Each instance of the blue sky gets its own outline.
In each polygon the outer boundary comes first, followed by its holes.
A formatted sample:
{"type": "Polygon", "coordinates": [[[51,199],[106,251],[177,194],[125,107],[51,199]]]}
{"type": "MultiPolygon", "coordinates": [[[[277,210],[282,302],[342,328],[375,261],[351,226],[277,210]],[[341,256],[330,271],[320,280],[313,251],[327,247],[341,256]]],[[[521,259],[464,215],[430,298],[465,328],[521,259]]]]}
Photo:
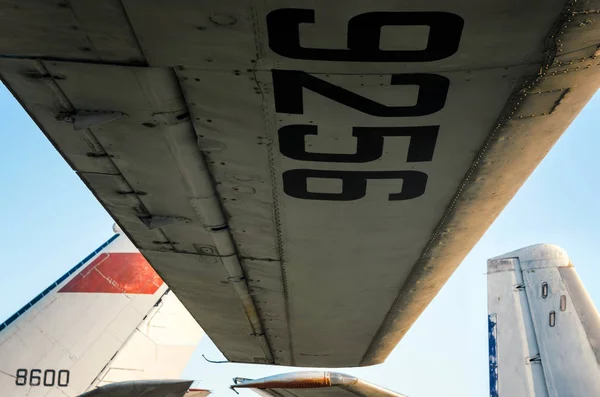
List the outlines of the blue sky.
{"type": "MultiPolygon", "coordinates": [[[[597,117],[600,112],[600,94],[591,101],[465,260],[460,267],[384,364],[373,367],[343,370],[412,397],[451,396],[470,397],[488,395],[486,259],[528,245],[542,242],[558,244],[567,250],[596,305],[600,304],[600,269],[597,265],[600,216],[598,201],[600,194],[600,136],[597,117]]],[[[0,113],[2,124],[0,135],[0,179],[4,193],[0,195],[0,253],[0,320],[5,319],[111,236],[113,221],[4,87],[0,86],[0,113]]],[[[209,339],[204,338],[183,376],[200,380],[198,386],[213,389],[216,396],[235,396],[227,388],[233,376],[260,377],[293,370],[289,368],[230,364],[208,364],[200,355],[219,361],[222,357],[209,339]]]]}

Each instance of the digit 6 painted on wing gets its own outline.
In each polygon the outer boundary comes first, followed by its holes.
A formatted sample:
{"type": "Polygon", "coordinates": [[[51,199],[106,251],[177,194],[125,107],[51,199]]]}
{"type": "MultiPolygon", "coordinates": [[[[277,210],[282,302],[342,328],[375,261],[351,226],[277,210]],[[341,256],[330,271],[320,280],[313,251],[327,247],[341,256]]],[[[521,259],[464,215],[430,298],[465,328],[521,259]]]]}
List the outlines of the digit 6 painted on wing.
{"type": "Polygon", "coordinates": [[[409,200],[421,196],[425,191],[428,177],[425,173],[418,171],[341,171],[302,169],[295,169],[283,172],[283,183],[285,193],[292,197],[302,199],[336,201],[350,201],[362,198],[366,195],[367,185],[367,181],[371,179],[401,179],[403,182],[401,192],[389,194],[389,201],[409,200]],[[338,179],[342,181],[342,193],[332,193],[308,192],[308,178],[323,179],[338,179]]]}

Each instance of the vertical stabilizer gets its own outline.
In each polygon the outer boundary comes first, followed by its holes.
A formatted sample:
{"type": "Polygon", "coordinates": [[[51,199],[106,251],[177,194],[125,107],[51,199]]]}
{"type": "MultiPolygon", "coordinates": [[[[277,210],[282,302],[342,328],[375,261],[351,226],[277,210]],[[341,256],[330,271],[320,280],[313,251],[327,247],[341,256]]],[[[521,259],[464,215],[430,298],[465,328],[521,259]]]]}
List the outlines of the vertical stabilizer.
{"type": "MultiPolygon", "coordinates": [[[[0,397],[75,397],[95,387],[123,381],[178,378],[202,335],[202,330],[132,243],[117,229],[115,235],[46,289],[14,315],[0,325],[0,397]]],[[[140,388],[150,383],[124,383],[140,388]]]]}
{"type": "Polygon", "coordinates": [[[530,397],[595,396],[600,394],[600,317],[564,250],[553,245],[542,244],[528,247],[488,260],[488,287],[490,374],[490,397],[510,397],[515,396],[530,397]]]}

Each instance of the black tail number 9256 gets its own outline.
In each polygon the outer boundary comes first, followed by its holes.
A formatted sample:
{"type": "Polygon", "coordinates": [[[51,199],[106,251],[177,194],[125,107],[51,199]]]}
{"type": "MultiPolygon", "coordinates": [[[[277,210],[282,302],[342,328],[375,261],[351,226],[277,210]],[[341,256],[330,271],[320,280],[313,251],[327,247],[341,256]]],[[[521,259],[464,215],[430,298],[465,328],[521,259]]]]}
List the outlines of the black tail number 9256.
{"type": "MultiPolygon", "coordinates": [[[[338,62],[423,62],[440,60],[451,56],[458,50],[464,22],[458,15],[442,12],[373,12],[356,15],[349,20],[347,30],[347,49],[304,48],[300,44],[300,23],[314,23],[315,10],[303,9],[278,9],[266,15],[270,49],[281,56],[296,59],[338,62]],[[429,34],[426,48],[422,50],[380,50],[381,29],[385,26],[416,26],[429,26],[429,34]]],[[[309,90],[324,97],[368,115],[385,118],[393,118],[425,116],[440,111],[445,105],[450,83],[446,77],[430,73],[391,74],[391,86],[411,85],[419,88],[416,104],[411,106],[388,106],[375,101],[302,71],[290,70],[272,70],[275,111],[281,114],[304,114],[303,89],[309,90]]],[[[438,125],[386,127],[349,126],[357,142],[356,152],[351,154],[307,152],[305,146],[305,136],[318,134],[318,125],[294,124],[281,127],[278,132],[279,148],[282,155],[296,160],[332,163],[363,163],[377,160],[383,155],[384,137],[405,136],[410,138],[406,162],[432,162],[439,129],[438,125]]],[[[428,176],[424,172],[412,170],[388,171],[340,171],[309,169],[294,169],[283,172],[283,185],[285,194],[299,199],[345,201],[356,200],[366,196],[367,181],[373,179],[402,179],[401,192],[389,194],[388,200],[392,201],[413,199],[420,196],[425,192],[428,176]],[[308,192],[308,178],[327,179],[337,179],[342,181],[342,191],[338,193],[308,192]]]]}

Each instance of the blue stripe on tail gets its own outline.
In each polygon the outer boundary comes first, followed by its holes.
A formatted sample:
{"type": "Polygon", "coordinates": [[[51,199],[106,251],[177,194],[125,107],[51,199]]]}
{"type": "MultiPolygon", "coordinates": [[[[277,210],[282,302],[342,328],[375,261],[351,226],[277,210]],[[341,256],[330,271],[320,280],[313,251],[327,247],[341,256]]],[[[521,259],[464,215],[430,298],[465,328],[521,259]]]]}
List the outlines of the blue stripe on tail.
{"type": "Polygon", "coordinates": [[[51,292],[75,272],[112,242],[119,236],[119,234],[115,234],[108,240],[70,270],[34,298],[4,322],[0,324],[0,332],[6,328],[18,318],[32,307],[45,296],[51,292]]]}
{"type": "Polygon", "coordinates": [[[498,374],[497,351],[497,323],[496,314],[489,314],[488,317],[488,329],[489,351],[489,371],[490,393],[490,397],[498,397],[498,374]]]}

